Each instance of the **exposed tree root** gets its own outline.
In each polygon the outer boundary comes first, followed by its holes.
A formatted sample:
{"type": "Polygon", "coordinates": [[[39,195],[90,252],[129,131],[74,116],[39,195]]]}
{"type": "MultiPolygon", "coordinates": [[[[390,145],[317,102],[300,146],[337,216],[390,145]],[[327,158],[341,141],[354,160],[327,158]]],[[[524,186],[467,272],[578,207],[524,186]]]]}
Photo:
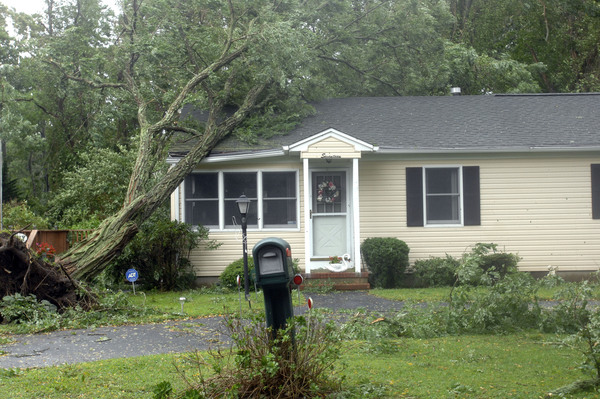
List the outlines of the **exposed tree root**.
{"type": "Polygon", "coordinates": [[[94,296],[75,281],[58,265],[35,256],[31,251],[27,249],[25,244],[13,234],[0,233],[0,297],[18,293],[25,296],[32,294],[36,296],[38,300],[46,300],[55,305],[61,311],[68,307],[79,305],[88,310],[95,302],[94,296]]]}

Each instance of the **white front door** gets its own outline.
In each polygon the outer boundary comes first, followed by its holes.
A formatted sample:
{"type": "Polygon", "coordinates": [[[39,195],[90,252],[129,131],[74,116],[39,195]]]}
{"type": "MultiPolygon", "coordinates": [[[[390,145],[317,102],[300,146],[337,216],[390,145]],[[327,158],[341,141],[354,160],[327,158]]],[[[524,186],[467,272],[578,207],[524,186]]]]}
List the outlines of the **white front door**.
{"type": "Polygon", "coordinates": [[[322,267],[328,264],[330,257],[341,257],[347,253],[352,258],[351,234],[350,197],[351,190],[348,189],[348,183],[346,171],[314,171],[311,175],[311,197],[312,243],[311,268],[322,267]]]}

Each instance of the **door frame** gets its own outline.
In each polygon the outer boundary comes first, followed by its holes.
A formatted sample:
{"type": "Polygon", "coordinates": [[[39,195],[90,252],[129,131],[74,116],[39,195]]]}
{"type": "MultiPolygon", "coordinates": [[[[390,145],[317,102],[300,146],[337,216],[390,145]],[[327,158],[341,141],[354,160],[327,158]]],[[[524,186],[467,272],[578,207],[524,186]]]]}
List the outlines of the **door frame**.
{"type": "MultiPolygon", "coordinates": [[[[320,164],[311,166],[308,159],[304,159],[304,168],[303,168],[305,184],[304,200],[305,222],[306,233],[305,236],[305,270],[307,274],[313,269],[318,269],[325,268],[329,262],[328,258],[313,257],[314,230],[312,214],[314,190],[313,183],[313,173],[326,172],[345,172],[346,198],[346,243],[347,253],[350,257],[348,272],[357,268],[356,262],[356,253],[355,224],[356,218],[354,214],[356,210],[354,206],[355,188],[353,184],[355,180],[353,170],[352,159],[349,164],[342,164],[329,167],[320,164]]],[[[343,254],[336,254],[339,256],[345,255],[343,254]]]]}
{"type": "MultiPolygon", "coordinates": [[[[343,243],[344,251],[339,254],[329,254],[340,256],[346,254],[352,254],[352,202],[351,204],[352,193],[351,180],[349,175],[350,169],[343,167],[336,167],[334,168],[317,168],[311,169],[310,174],[311,203],[309,211],[311,218],[311,224],[310,228],[311,236],[311,256],[310,261],[320,263],[329,263],[329,256],[316,256],[314,253],[315,214],[319,217],[327,217],[326,214],[317,214],[313,208],[316,192],[315,185],[316,183],[313,179],[314,175],[321,173],[325,174],[330,173],[334,174],[343,172],[344,181],[342,182],[344,191],[344,202],[340,204],[342,208],[341,214],[344,214],[345,220],[345,243],[343,243]]],[[[354,257],[350,256],[351,260],[354,257]]]]}

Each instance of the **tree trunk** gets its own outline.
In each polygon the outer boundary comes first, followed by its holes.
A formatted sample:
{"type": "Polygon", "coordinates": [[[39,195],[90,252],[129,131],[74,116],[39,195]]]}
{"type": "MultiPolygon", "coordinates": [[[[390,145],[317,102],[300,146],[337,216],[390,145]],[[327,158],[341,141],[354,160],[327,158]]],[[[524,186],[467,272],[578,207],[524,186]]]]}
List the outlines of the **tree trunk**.
{"type": "Polygon", "coordinates": [[[88,281],[99,274],[106,266],[110,261],[119,255],[126,245],[134,237],[138,230],[138,224],[135,215],[140,210],[142,202],[141,199],[124,208],[118,213],[105,220],[98,229],[88,236],[88,238],[62,255],[59,261],[67,271],[74,278],[88,281]]]}
{"type": "MultiPolygon", "coordinates": [[[[166,174],[147,192],[129,199],[120,212],[106,219],[97,230],[79,245],[64,253],[59,261],[62,266],[76,279],[89,281],[102,272],[109,262],[119,255],[124,248],[133,238],[137,234],[139,227],[171,194],[181,183],[184,179],[208,154],[215,145],[235,129],[248,115],[258,102],[268,83],[264,83],[256,86],[247,93],[244,103],[236,113],[219,124],[209,124],[202,135],[184,158],[168,170],[166,174]]],[[[148,157],[141,151],[137,157],[148,160],[135,170],[143,174],[147,172],[147,162],[156,162],[155,158],[148,157]]],[[[133,193],[137,189],[130,189],[128,195],[133,193]]],[[[132,176],[132,181],[137,178],[135,172],[132,176]]],[[[142,185],[137,185],[138,190],[142,185]]]]}

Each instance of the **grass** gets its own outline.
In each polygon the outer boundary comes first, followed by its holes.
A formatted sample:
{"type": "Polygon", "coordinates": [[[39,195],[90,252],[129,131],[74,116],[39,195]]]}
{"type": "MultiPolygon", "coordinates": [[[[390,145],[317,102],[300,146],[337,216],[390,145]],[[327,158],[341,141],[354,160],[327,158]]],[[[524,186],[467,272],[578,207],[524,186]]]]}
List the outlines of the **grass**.
{"type": "MultiPolygon", "coordinates": [[[[387,289],[382,289],[378,288],[369,290],[369,294],[392,300],[402,301],[425,302],[444,302],[448,300],[452,287],[436,287],[434,288],[409,288],[387,289]]],[[[556,293],[558,292],[559,288],[552,288],[541,287],[537,292],[539,300],[553,300],[556,293]]],[[[596,300],[600,300],[600,286],[594,286],[591,299],[596,300]]],[[[471,289],[483,291],[487,289],[486,287],[474,287],[471,289]]]]}
{"type": "Polygon", "coordinates": [[[450,293],[451,287],[438,287],[436,288],[411,288],[389,289],[385,289],[377,288],[369,290],[369,294],[383,298],[393,300],[402,301],[425,302],[442,302],[447,301],[450,293]]]}
{"type": "MultiPolygon", "coordinates": [[[[91,328],[102,326],[112,326],[128,324],[157,323],[172,320],[177,320],[240,313],[240,295],[236,292],[220,292],[203,289],[174,292],[165,292],[153,291],[143,292],[137,291],[135,295],[131,292],[121,293],[118,297],[123,299],[114,304],[104,305],[98,310],[87,312],[78,311],[69,313],[65,315],[56,315],[54,322],[49,325],[43,324],[22,324],[16,323],[0,324],[0,345],[6,340],[11,340],[6,334],[21,334],[52,331],[58,329],[91,328]],[[182,314],[180,297],[185,297],[182,314]]],[[[262,292],[250,292],[251,306],[253,310],[264,311],[264,300],[262,292]]],[[[292,292],[292,298],[294,306],[306,304],[303,294],[298,297],[297,292],[292,292]]],[[[241,306],[242,312],[247,312],[249,308],[242,292],[241,294],[241,306]]]]}
{"type": "MultiPolygon", "coordinates": [[[[181,306],[180,297],[186,297],[183,308],[185,317],[202,317],[219,315],[239,311],[239,300],[238,293],[216,293],[206,292],[202,290],[188,290],[180,292],[164,292],[152,291],[145,293],[128,294],[128,299],[135,305],[143,307],[145,306],[166,313],[181,314],[181,306]]],[[[262,295],[257,296],[254,292],[251,295],[251,302],[253,307],[264,307],[262,295]]],[[[242,292],[242,305],[245,310],[248,306],[242,292]]]]}
{"type": "MultiPolygon", "coordinates": [[[[136,295],[131,294],[127,297],[133,304],[142,307],[146,306],[153,309],[166,314],[177,314],[181,315],[181,303],[180,298],[185,297],[184,307],[183,305],[184,312],[183,316],[194,318],[236,313],[240,311],[240,296],[243,312],[249,308],[242,291],[241,295],[236,292],[213,292],[200,289],[175,292],[163,292],[153,291],[146,293],[136,293],[136,295]]],[[[262,292],[250,291],[250,300],[252,309],[264,310],[264,298],[262,292]]],[[[291,295],[294,306],[304,304],[304,298],[301,293],[299,300],[296,290],[291,295]]]]}
{"type": "Polygon", "coordinates": [[[182,355],[169,355],[157,355],[135,358],[105,360],[101,361],[34,369],[16,369],[0,370],[0,384],[3,392],[11,392],[11,398],[26,399],[43,398],[47,399],[58,398],[92,398],[96,399],[129,398],[153,398],[152,388],[159,382],[166,380],[171,381],[175,388],[183,389],[183,382],[175,375],[173,362],[182,355]]]}
{"type": "MultiPolygon", "coordinates": [[[[355,398],[379,397],[398,398],[541,398],[549,391],[581,378],[583,374],[576,367],[580,359],[575,352],[548,343],[556,337],[535,332],[501,336],[464,336],[429,339],[404,339],[387,341],[376,348],[364,341],[346,343],[343,362],[347,365],[343,372],[355,398]]],[[[4,392],[11,392],[11,398],[143,398],[152,398],[152,387],[162,381],[170,381],[176,389],[184,387],[172,364],[183,355],[156,355],[138,358],[118,359],[38,369],[0,371],[0,385],[4,392]]],[[[598,394],[579,394],[571,398],[591,398],[598,394]]]]}
{"type": "MultiPolygon", "coordinates": [[[[347,355],[345,359],[348,365],[347,374],[350,382],[357,386],[366,385],[386,387],[386,397],[405,398],[542,398],[547,392],[582,378],[582,373],[577,367],[579,359],[576,353],[547,343],[555,337],[539,334],[518,334],[502,336],[464,336],[429,339],[407,339],[392,342],[395,348],[387,348],[387,353],[376,352],[371,356],[347,355]]],[[[584,394],[573,398],[593,397],[584,394]]]]}
{"type": "MultiPolygon", "coordinates": [[[[549,391],[586,377],[578,367],[582,359],[576,351],[550,344],[558,339],[554,336],[537,333],[519,333],[505,335],[455,336],[430,339],[379,339],[375,343],[364,341],[347,342],[343,361],[347,366],[344,370],[351,394],[344,397],[453,398],[541,398],[549,391]]],[[[15,398],[151,398],[153,386],[162,381],[170,381],[176,389],[184,387],[181,379],[175,376],[173,362],[182,355],[158,355],[132,359],[118,359],[39,369],[16,369],[0,370],[0,388],[15,398]]],[[[127,299],[135,306],[154,310],[139,317],[139,321],[155,321],[191,317],[201,317],[239,312],[239,297],[237,293],[223,293],[204,290],[192,290],[181,292],[154,292],[127,294],[127,299]],[[180,297],[185,297],[184,310],[185,314],[181,314],[180,297]]],[[[372,290],[371,294],[395,300],[430,302],[446,301],[451,288],[372,290]]],[[[258,310],[264,307],[262,295],[252,292],[252,308],[258,310]]],[[[577,399],[599,397],[599,393],[584,393],[568,397],[577,399]]],[[[292,297],[296,305],[304,304],[305,299],[294,292],[292,297]]],[[[550,299],[555,294],[555,290],[545,289],[541,296],[550,299]]],[[[124,323],[137,322],[135,318],[120,320],[124,323]]],[[[0,337],[0,343],[6,342],[11,337],[0,337]]],[[[245,312],[247,307],[242,295],[242,307],[245,312]]]]}

